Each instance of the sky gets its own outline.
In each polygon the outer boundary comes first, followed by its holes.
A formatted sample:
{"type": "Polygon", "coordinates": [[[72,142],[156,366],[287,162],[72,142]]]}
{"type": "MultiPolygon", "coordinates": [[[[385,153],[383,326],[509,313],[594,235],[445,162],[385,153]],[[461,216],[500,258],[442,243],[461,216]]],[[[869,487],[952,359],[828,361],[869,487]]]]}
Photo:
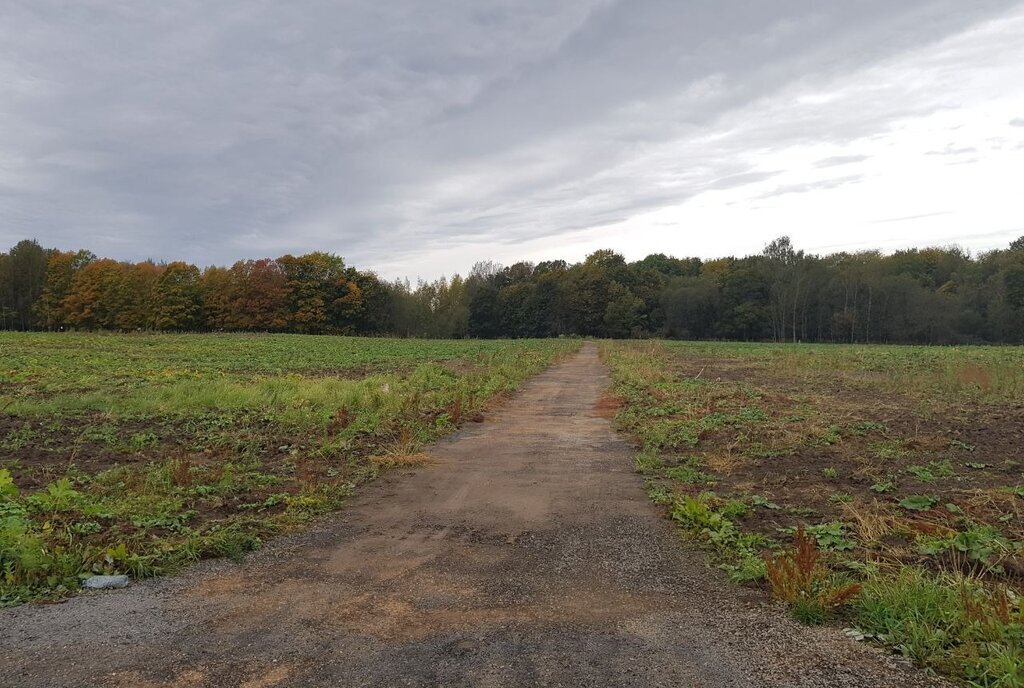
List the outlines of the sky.
{"type": "Polygon", "coordinates": [[[755,253],[783,233],[809,253],[956,244],[975,252],[1004,247],[1024,231],[1024,2],[1003,0],[464,0],[165,0],[153,4],[124,0],[0,0],[0,251],[26,236],[62,249],[88,248],[99,255],[128,260],[186,260],[202,265],[325,249],[388,278],[465,274],[476,261],[577,260],[608,247],[635,261],[652,252],[708,258],[755,253]]]}

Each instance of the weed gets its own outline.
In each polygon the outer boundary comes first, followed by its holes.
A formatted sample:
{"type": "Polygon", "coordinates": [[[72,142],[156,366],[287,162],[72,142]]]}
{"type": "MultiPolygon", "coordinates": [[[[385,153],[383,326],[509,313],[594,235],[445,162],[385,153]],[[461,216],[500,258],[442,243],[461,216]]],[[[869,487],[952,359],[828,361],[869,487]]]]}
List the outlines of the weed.
{"type": "Polygon", "coordinates": [[[929,510],[937,504],[939,500],[936,497],[927,495],[912,495],[899,501],[898,504],[905,509],[913,511],[925,511],[929,510]]]}
{"type": "Polygon", "coordinates": [[[908,467],[907,472],[913,475],[923,482],[931,482],[940,479],[954,477],[955,473],[949,461],[933,461],[925,465],[916,465],[908,467]]]}
{"type": "Polygon", "coordinates": [[[883,423],[876,421],[867,420],[854,423],[851,427],[851,432],[856,435],[861,436],[867,435],[873,433],[883,433],[887,431],[887,426],[883,423]]]}
{"type": "Polygon", "coordinates": [[[690,461],[685,464],[670,468],[664,469],[663,474],[669,479],[686,484],[711,484],[715,482],[713,477],[697,469],[690,461]]]}
{"type": "Polygon", "coordinates": [[[8,469],[0,469],[0,498],[7,498],[17,496],[19,492],[8,469]]]}
{"type": "Polygon", "coordinates": [[[751,505],[757,507],[762,507],[771,510],[779,510],[781,507],[767,498],[761,495],[753,495],[751,498],[751,505]]]}
{"type": "Polygon", "coordinates": [[[833,610],[855,598],[860,591],[860,584],[838,582],[829,575],[821,560],[815,537],[806,533],[801,525],[794,534],[794,547],[777,556],[766,559],[766,575],[775,598],[789,605],[794,616],[804,623],[823,623],[833,610]]]}
{"type": "Polygon", "coordinates": [[[872,444],[870,447],[876,457],[881,460],[893,460],[901,458],[907,454],[902,442],[898,440],[885,440],[872,444]]]}
{"type": "Polygon", "coordinates": [[[831,425],[813,442],[818,446],[825,446],[837,444],[842,441],[842,437],[841,428],[837,425],[831,425]]]}
{"type": "Polygon", "coordinates": [[[802,530],[814,538],[817,546],[825,550],[841,551],[854,549],[856,543],[847,535],[845,523],[833,522],[810,526],[801,525],[797,528],[782,528],[783,533],[795,535],[802,530]]]}

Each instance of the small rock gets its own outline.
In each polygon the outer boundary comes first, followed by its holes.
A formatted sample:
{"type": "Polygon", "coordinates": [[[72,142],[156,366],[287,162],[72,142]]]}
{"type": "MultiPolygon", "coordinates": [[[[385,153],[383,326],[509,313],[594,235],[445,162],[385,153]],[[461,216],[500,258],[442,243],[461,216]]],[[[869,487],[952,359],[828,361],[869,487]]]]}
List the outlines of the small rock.
{"type": "Polygon", "coordinates": [[[96,575],[84,580],[82,583],[83,587],[93,589],[117,589],[127,587],[129,583],[129,579],[127,575],[96,575]]]}

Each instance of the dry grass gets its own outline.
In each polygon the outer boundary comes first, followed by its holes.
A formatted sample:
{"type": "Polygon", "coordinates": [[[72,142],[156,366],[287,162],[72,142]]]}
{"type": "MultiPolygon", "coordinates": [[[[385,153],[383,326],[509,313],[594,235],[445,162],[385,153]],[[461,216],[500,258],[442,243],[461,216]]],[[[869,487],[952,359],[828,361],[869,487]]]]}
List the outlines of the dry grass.
{"type": "Polygon", "coordinates": [[[419,452],[417,453],[391,453],[383,455],[378,455],[370,456],[369,460],[372,465],[378,468],[397,468],[418,467],[434,463],[434,459],[425,453],[419,452]]]}

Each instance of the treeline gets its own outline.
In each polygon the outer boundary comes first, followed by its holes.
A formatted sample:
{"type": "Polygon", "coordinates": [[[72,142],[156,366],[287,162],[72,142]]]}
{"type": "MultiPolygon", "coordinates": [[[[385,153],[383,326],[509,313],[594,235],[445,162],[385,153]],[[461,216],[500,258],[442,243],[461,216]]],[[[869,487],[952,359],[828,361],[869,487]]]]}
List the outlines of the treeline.
{"type": "Polygon", "coordinates": [[[786,236],[771,242],[759,255],[705,261],[654,254],[634,263],[611,251],[597,251],[575,265],[560,260],[504,266],[479,262],[468,275],[410,285],[407,281],[388,281],[346,265],[341,257],[321,252],[201,268],[187,263],[121,262],[100,258],[87,251],[46,250],[33,240],[24,240],[0,256],[0,329],[67,330],[253,331],[446,337],[547,337],[563,335],[793,341],[947,343],[1024,342],[1024,236],[1009,247],[973,257],[957,247],[905,250],[887,256],[875,251],[817,256],[796,250],[786,236]]]}

